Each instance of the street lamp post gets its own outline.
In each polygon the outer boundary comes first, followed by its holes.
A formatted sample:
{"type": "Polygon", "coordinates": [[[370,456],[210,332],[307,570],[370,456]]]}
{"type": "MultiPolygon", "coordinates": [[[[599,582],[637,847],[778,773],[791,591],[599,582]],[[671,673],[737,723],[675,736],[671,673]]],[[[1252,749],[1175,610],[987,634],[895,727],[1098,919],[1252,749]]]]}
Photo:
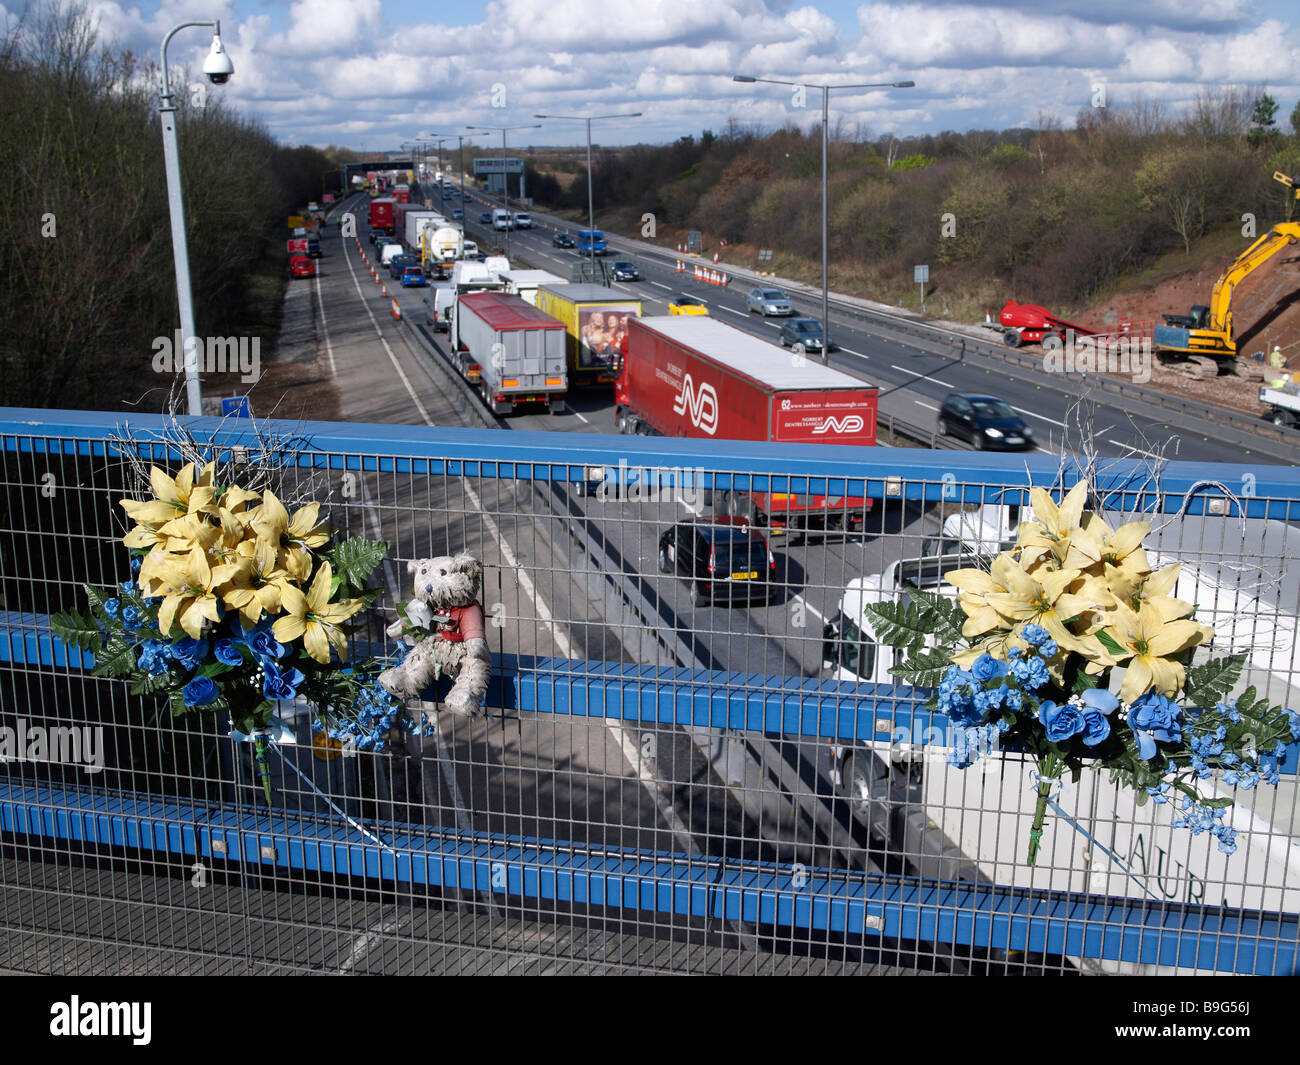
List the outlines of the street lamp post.
{"type": "Polygon", "coordinates": [[[198,417],[202,412],[202,398],[197,341],[194,319],[176,125],[176,107],[170,84],[167,59],[167,48],[173,36],[181,30],[193,27],[211,27],[214,31],[212,46],[204,65],[205,76],[215,84],[225,84],[234,70],[221,42],[219,20],[183,22],[173,27],[163,39],[160,51],[163,82],[159,108],[164,146],[164,156],[171,225],[182,344],[186,381],[188,414],[198,417]]]}
{"type": "MultiPolygon", "coordinates": [[[[506,154],[506,134],[510,131],[541,128],[537,123],[511,126],[499,126],[467,125],[468,130],[500,131],[502,136],[502,166],[504,210],[508,213],[508,176],[506,172],[507,159],[506,154]]],[[[509,250],[509,238],[510,226],[508,220],[503,241],[504,253],[508,258],[509,250]]]]}
{"type": "Polygon", "coordinates": [[[822,314],[823,335],[822,356],[823,364],[829,365],[829,353],[831,342],[828,289],[828,135],[829,93],[831,89],[903,88],[914,87],[915,83],[911,80],[887,83],[871,83],[840,85],[823,85],[793,81],[759,78],[735,74],[733,81],[743,83],[762,83],[786,85],[820,89],[822,93],[822,314]]]}
{"type": "Polygon", "coordinates": [[[591,277],[595,278],[594,204],[591,149],[592,151],[591,124],[594,121],[618,118],[640,117],[642,112],[588,116],[536,114],[534,118],[545,119],[581,121],[586,123],[587,165],[589,212],[589,238],[588,242],[591,262],[591,277]]]}
{"type": "Polygon", "coordinates": [[[455,137],[458,141],[459,164],[460,170],[460,195],[462,208],[464,208],[465,195],[464,192],[464,177],[465,173],[464,164],[463,147],[464,141],[473,137],[487,135],[486,133],[473,133],[471,134],[448,134],[444,135],[436,134],[427,134],[427,136],[442,136],[448,139],[455,137]]]}

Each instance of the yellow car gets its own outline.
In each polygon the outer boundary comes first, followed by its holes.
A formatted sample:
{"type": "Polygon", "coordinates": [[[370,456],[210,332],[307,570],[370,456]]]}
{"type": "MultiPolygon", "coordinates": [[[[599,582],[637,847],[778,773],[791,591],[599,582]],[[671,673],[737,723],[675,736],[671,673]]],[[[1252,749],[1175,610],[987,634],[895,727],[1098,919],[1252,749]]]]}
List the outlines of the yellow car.
{"type": "Polygon", "coordinates": [[[678,295],[668,306],[668,315],[708,315],[709,311],[707,307],[700,299],[687,295],[678,295]]]}

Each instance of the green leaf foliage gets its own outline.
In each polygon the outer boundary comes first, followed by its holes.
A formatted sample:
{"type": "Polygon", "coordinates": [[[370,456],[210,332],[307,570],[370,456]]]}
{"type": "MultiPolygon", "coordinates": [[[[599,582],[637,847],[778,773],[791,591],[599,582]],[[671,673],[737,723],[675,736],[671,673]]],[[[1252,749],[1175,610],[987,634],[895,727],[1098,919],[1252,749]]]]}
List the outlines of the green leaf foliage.
{"type": "Polygon", "coordinates": [[[75,610],[66,610],[51,616],[50,627],[53,634],[68,647],[74,647],[80,650],[97,650],[103,640],[103,632],[99,624],[90,614],[75,610]]]}
{"type": "Polygon", "coordinates": [[[901,681],[919,687],[936,688],[942,680],[943,676],[952,665],[950,656],[942,650],[932,650],[923,653],[910,655],[906,661],[891,668],[890,673],[901,681]]]}
{"type": "Polygon", "coordinates": [[[381,541],[377,542],[358,537],[354,537],[340,543],[325,554],[336,577],[346,581],[351,588],[359,590],[364,587],[371,574],[386,556],[389,550],[389,544],[381,541]]]}
{"type": "Polygon", "coordinates": [[[1246,657],[1245,653],[1215,659],[1187,670],[1185,692],[1190,705],[1212,707],[1231,690],[1240,676],[1246,657]]]}
{"type": "Polygon", "coordinates": [[[891,601],[882,603],[868,604],[864,607],[864,614],[874,622],[873,626],[881,642],[900,649],[918,650],[924,646],[931,630],[925,623],[920,610],[912,602],[891,601]]]}

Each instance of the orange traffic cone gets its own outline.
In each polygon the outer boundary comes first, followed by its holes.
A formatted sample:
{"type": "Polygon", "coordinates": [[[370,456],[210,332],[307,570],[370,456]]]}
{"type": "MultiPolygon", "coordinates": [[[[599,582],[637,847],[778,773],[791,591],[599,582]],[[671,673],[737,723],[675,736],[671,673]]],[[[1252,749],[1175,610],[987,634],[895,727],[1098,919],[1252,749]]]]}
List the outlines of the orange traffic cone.
{"type": "Polygon", "coordinates": [[[713,258],[713,262],[716,264],[719,260],[719,254],[715,251],[713,258]]]}

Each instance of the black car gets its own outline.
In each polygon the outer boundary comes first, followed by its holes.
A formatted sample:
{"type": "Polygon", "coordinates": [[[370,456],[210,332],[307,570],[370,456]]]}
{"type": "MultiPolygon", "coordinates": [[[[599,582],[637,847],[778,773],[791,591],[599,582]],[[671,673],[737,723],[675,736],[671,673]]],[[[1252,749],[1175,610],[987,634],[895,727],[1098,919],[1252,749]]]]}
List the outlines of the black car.
{"type": "Polygon", "coordinates": [[[940,436],[952,435],[970,442],[976,450],[991,449],[1032,449],[1036,446],[1030,430],[1022,417],[1003,400],[991,396],[951,393],[945,398],[938,415],[938,431],[940,436]]]}
{"type": "Polygon", "coordinates": [[[782,327],[779,334],[782,345],[788,347],[801,344],[805,350],[821,351],[824,343],[824,336],[821,324],[817,319],[800,317],[788,320],[782,327]]]}
{"type": "Polygon", "coordinates": [[[478,223],[485,225],[492,225],[492,212],[482,212],[479,216],[478,223]]]}
{"type": "Polygon", "coordinates": [[[571,234],[558,232],[552,238],[553,247],[562,248],[573,248],[577,245],[571,234]]]}
{"type": "Polygon", "coordinates": [[[642,279],[636,267],[631,261],[613,261],[610,272],[614,281],[636,281],[642,279]]]}
{"type": "Polygon", "coordinates": [[[767,600],[770,594],[775,561],[762,534],[742,517],[700,517],[684,520],[672,526],[661,535],[658,546],[658,568],[661,573],[674,573],[688,581],[694,606],[702,606],[720,599],[767,600]]]}

